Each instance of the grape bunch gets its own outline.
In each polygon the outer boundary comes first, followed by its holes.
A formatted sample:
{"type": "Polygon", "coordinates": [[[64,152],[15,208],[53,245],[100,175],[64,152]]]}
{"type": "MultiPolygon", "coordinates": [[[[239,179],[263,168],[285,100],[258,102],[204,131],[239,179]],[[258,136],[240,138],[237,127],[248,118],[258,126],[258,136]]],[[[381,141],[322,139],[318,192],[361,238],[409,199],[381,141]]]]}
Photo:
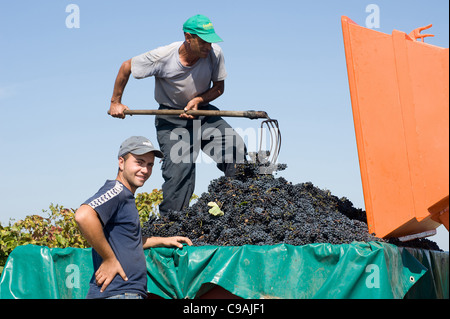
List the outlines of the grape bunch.
{"type": "MultiPolygon", "coordinates": [[[[247,244],[256,245],[271,245],[283,243],[294,245],[303,245],[313,243],[345,244],[355,241],[385,241],[368,233],[365,211],[357,208],[346,198],[338,198],[329,191],[320,189],[309,182],[294,185],[282,177],[275,178],[272,174],[264,175],[258,174],[258,164],[241,164],[235,178],[222,177],[211,181],[207,191],[200,196],[194,204],[182,211],[170,211],[162,216],[150,218],[143,226],[143,236],[185,236],[190,238],[195,245],[238,246],[247,244]],[[210,213],[211,206],[207,206],[211,202],[217,204],[224,215],[214,215],[210,213]]],[[[279,165],[279,170],[286,169],[286,164],[279,165]]]]}

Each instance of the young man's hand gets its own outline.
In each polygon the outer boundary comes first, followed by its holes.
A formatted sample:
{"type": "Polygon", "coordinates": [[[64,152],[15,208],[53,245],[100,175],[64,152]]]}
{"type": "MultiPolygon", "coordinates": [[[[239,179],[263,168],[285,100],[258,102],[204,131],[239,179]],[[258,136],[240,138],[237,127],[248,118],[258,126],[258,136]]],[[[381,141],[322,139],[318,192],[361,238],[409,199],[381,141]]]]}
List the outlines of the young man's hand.
{"type": "Polygon", "coordinates": [[[162,244],[166,247],[174,247],[181,248],[183,247],[182,243],[187,243],[190,247],[192,244],[191,240],[189,238],[180,236],[175,236],[173,237],[166,237],[161,239],[163,239],[163,243],[162,244]]]}
{"type": "Polygon", "coordinates": [[[190,246],[192,246],[193,245],[190,239],[186,237],[179,236],[176,236],[172,237],[144,237],[143,240],[143,247],[144,249],[148,248],[161,247],[169,247],[167,248],[173,247],[182,248],[184,243],[190,246]]]}
{"type": "Polygon", "coordinates": [[[104,260],[95,274],[96,283],[98,286],[102,286],[100,292],[104,292],[104,291],[118,273],[123,278],[126,282],[128,279],[119,261],[115,258],[110,259],[104,260]]]}

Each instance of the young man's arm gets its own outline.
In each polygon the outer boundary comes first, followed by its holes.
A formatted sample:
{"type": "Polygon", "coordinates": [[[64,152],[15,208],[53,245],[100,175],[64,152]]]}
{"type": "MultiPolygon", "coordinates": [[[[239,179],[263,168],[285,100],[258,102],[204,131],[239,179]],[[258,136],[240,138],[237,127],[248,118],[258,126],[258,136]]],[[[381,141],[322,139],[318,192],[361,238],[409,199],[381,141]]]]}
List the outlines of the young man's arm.
{"type": "Polygon", "coordinates": [[[98,286],[102,285],[100,292],[103,292],[117,274],[119,274],[126,282],[128,279],[126,275],[104,235],[101,222],[97,214],[94,209],[87,205],[83,205],[75,212],[75,220],[83,235],[92,247],[101,257],[103,261],[99,268],[95,274],[96,282],[98,286]]]}
{"type": "Polygon", "coordinates": [[[191,240],[188,238],[180,236],[176,236],[172,237],[143,237],[143,247],[144,249],[148,248],[161,247],[174,247],[181,248],[183,247],[182,243],[187,243],[190,247],[192,244],[191,240]]]}

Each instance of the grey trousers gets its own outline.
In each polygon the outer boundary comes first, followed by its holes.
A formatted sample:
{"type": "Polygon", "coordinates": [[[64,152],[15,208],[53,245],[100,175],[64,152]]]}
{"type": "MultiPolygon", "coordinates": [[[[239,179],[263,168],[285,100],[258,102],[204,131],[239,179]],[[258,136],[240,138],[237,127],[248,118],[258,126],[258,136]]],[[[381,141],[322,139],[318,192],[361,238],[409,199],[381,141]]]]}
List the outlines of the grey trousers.
{"type": "MultiPolygon", "coordinates": [[[[201,116],[193,120],[184,119],[177,116],[156,116],[155,121],[159,146],[164,155],[162,167],[162,174],[164,181],[162,186],[163,200],[159,207],[161,217],[170,210],[182,210],[188,206],[195,187],[195,163],[201,150],[216,162],[218,168],[227,176],[234,176],[236,168],[236,163],[242,163],[246,161],[247,150],[243,140],[224,119],[217,116],[209,117],[201,116]]],[[[201,109],[212,110],[219,110],[215,106],[209,105],[201,109]]],[[[161,105],[159,109],[170,109],[169,107],[161,105]]]]}

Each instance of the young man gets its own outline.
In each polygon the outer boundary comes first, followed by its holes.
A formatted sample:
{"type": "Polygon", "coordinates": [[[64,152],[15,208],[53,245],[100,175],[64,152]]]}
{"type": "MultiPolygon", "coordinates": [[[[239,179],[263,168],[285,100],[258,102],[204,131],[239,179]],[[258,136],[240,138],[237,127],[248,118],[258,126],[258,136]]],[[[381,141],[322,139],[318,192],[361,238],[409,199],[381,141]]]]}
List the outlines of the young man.
{"type": "MultiPolygon", "coordinates": [[[[223,52],[217,42],[223,41],[215,32],[210,19],[203,15],[194,15],[183,24],[184,40],[160,47],[137,56],[124,62],[119,70],[115,83],[110,108],[110,113],[112,117],[125,118],[124,111],[129,108],[120,101],[131,73],[136,80],[153,76],[155,80],[155,99],[160,105],[160,109],[204,110],[218,110],[211,102],[223,94],[226,74],[223,52]]],[[[217,167],[227,176],[234,176],[236,169],[236,163],[244,163],[246,152],[244,142],[225,120],[217,116],[209,117],[201,116],[196,119],[187,113],[179,116],[157,116],[155,120],[159,146],[165,155],[162,170],[164,181],[162,188],[164,199],[159,208],[161,215],[170,210],[182,210],[188,206],[195,187],[195,161],[201,149],[217,163],[217,167]],[[182,155],[175,151],[179,142],[178,135],[187,143],[182,149],[182,155]],[[210,132],[215,132],[212,140],[210,132]]]]}
{"type": "Polygon", "coordinates": [[[147,275],[146,262],[143,249],[153,247],[175,247],[182,248],[184,243],[192,245],[191,241],[184,237],[170,237],[166,238],[156,237],[142,238],[140,222],[134,196],[137,189],[142,186],[151,175],[155,157],[163,158],[162,152],[154,148],[151,142],[144,137],[133,136],[123,142],[118,153],[119,167],[116,179],[107,181],[96,194],[83,203],[76,212],[75,219],[81,231],[91,246],[94,268],[94,274],[91,279],[87,298],[145,298],[147,294],[147,275]]]}

